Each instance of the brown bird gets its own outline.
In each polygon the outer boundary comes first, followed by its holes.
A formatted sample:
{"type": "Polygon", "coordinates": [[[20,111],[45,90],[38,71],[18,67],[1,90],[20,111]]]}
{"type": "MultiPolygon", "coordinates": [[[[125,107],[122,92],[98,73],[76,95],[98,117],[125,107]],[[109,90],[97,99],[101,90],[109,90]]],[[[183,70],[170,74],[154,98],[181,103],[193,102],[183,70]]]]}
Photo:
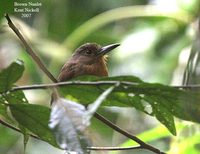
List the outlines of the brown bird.
{"type": "MultiPolygon", "coordinates": [[[[71,151],[75,151],[80,154],[86,153],[82,148],[80,142],[84,142],[87,146],[91,145],[88,139],[89,134],[85,136],[86,132],[85,131],[91,121],[89,119],[86,123],[86,117],[88,110],[84,106],[75,102],[60,97],[56,89],[54,89],[52,95],[52,99],[51,101],[52,105],[52,109],[49,123],[49,127],[54,131],[56,138],[57,142],[60,146],[63,149],[71,151]],[[83,123],[83,118],[85,118],[83,123]],[[78,137],[80,137],[78,141],[78,137]]],[[[108,76],[108,70],[106,64],[107,58],[106,54],[110,51],[119,46],[119,44],[113,44],[103,47],[95,43],[86,43],[78,48],[69,60],[64,64],[58,77],[58,81],[60,82],[72,79],[72,78],[83,75],[107,76],[108,76]]]]}
{"type": "Polygon", "coordinates": [[[113,44],[102,47],[99,45],[95,43],[88,43],[81,45],[77,50],[76,48],[75,52],[69,60],[69,61],[66,62],[62,68],[58,77],[58,81],[60,82],[68,80],[78,76],[85,75],[104,76],[108,76],[108,71],[106,63],[107,61],[107,53],[119,46],[119,44],[113,44]]]}

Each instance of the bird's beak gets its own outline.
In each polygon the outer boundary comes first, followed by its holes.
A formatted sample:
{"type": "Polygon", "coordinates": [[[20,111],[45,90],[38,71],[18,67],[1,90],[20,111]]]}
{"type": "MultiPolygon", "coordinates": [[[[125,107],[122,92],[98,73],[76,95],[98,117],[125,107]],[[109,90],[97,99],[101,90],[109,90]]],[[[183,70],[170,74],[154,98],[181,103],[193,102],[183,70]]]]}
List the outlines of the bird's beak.
{"type": "Polygon", "coordinates": [[[98,56],[102,56],[106,54],[120,45],[121,44],[113,44],[109,45],[106,46],[102,47],[101,47],[98,53],[98,56]]]}

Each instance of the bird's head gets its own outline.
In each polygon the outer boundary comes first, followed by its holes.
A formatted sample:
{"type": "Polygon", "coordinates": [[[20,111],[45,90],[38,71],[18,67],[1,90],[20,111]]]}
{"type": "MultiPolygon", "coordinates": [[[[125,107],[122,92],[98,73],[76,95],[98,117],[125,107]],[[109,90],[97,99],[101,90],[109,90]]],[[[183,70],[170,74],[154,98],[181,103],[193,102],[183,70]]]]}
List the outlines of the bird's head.
{"type": "Polygon", "coordinates": [[[77,49],[76,49],[74,54],[72,55],[72,59],[80,64],[84,64],[89,65],[96,63],[98,63],[98,62],[103,60],[103,62],[106,58],[106,56],[105,55],[112,50],[119,46],[119,44],[113,44],[102,47],[99,45],[95,43],[87,43],[82,45],[77,49]]]}

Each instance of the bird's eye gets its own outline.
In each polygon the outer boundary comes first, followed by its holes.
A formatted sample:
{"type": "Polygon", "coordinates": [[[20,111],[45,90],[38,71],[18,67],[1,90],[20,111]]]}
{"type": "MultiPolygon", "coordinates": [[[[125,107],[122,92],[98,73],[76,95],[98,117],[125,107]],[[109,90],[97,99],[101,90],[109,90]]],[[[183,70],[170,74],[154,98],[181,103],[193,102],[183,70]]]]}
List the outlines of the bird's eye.
{"type": "Polygon", "coordinates": [[[92,51],[88,50],[86,50],[85,53],[87,55],[91,55],[92,53],[92,51]]]}

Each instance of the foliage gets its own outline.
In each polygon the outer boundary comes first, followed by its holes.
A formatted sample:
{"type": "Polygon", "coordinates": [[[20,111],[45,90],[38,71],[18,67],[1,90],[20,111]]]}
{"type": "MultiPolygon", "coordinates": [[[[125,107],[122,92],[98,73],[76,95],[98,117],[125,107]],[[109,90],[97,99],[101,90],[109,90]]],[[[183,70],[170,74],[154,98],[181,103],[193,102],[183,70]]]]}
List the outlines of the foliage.
{"type": "Polygon", "coordinates": [[[56,143],[51,131],[48,127],[48,122],[50,114],[50,110],[46,107],[38,105],[28,104],[28,102],[23,92],[21,91],[13,92],[9,92],[9,91],[13,85],[22,75],[24,68],[23,62],[22,64],[17,61],[11,64],[8,68],[4,70],[0,73],[1,83],[6,83],[2,86],[5,90],[1,94],[0,99],[2,115],[6,118],[8,117],[6,105],[7,106],[9,107],[14,118],[18,123],[21,126],[29,130],[40,137],[41,139],[50,143],[56,147],[56,143]],[[9,77],[5,75],[9,74],[9,77]],[[4,77],[6,76],[7,78],[4,77]],[[10,84],[5,84],[8,83],[10,84]]]}
{"type": "MultiPolygon", "coordinates": [[[[56,75],[60,67],[77,46],[82,43],[89,42],[97,42],[103,45],[109,43],[120,42],[122,45],[120,49],[111,55],[109,62],[109,66],[110,74],[114,76],[124,74],[140,76],[145,82],[132,76],[122,76],[115,78],[104,78],[104,79],[85,77],[77,80],[98,81],[112,80],[133,82],[138,84],[125,88],[123,84],[117,89],[104,101],[103,106],[117,106],[121,108],[126,107],[134,108],[147,114],[153,116],[165,125],[171,132],[175,134],[175,127],[173,122],[174,116],[181,119],[199,123],[199,93],[194,91],[181,91],[170,87],[157,84],[151,84],[146,82],[157,82],[165,84],[170,84],[175,75],[179,77],[173,84],[180,84],[181,80],[183,65],[180,61],[180,56],[192,43],[194,36],[194,22],[199,14],[200,4],[200,0],[193,0],[189,1],[181,0],[169,0],[163,5],[157,5],[155,9],[150,5],[148,0],[106,1],[90,0],[80,1],[82,0],[72,1],[64,0],[62,1],[42,1],[42,7],[39,13],[34,14],[31,19],[21,19],[20,28],[26,35],[46,64],[56,75]],[[174,4],[168,5],[172,2],[176,2],[176,6],[174,4]],[[159,91],[154,91],[155,87],[159,91]],[[164,90],[166,93],[162,94],[164,90]]],[[[7,75],[0,79],[0,99],[0,117],[9,123],[23,130],[23,126],[28,128],[28,134],[32,133],[41,137],[41,132],[32,129],[28,120],[34,123],[33,117],[26,117],[27,111],[42,116],[38,111],[43,110],[49,117],[49,108],[43,106],[31,105],[27,101],[23,91],[7,92],[16,84],[18,85],[40,83],[46,83],[47,79],[43,75],[36,67],[27,55],[22,52],[24,49],[18,45],[16,38],[12,38],[5,29],[4,14],[6,12],[20,19],[20,13],[13,13],[13,1],[2,0],[0,3],[0,18],[2,22],[0,26],[0,51],[2,51],[6,48],[8,52],[0,52],[0,68],[2,64],[12,62],[17,56],[24,61],[25,70],[23,78],[20,72],[23,72],[24,68],[18,69],[18,71],[12,73],[11,69],[5,69],[7,75]],[[12,108],[17,117],[16,120],[19,124],[18,125],[8,111],[12,108]],[[26,119],[22,119],[22,115],[17,112],[24,111],[23,115],[26,119]],[[12,52],[15,53],[13,58],[8,57],[12,52]],[[18,78],[24,79],[17,83],[18,78]]],[[[103,90],[107,88],[107,85],[95,86],[80,86],[67,86],[71,89],[60,88],[64,92],[64,96],[86,105],[94,101],[103,90]],[[89,97],[81,97],[82,94],[89,97]]],[[[181,136],[177,136],[175,141],[170,135],[173,144],[169,149],[179,147],[180,153],[187,153],[187,148],[194,153],[199,153],[198,146],[198,133],[193,136],[188,137],[184,137],[184,132],[181,136]]],[[[195,68],[199,61],[198,53],[193,49],[191,54],[187,71],[186,82],[198,84],[199,69],[195,68]]],[[[142,113],[136,114],[131,113],[126,116],[126,120],[135,119],[139,123],[129,126],[122,125],[126,129],[138,134],[152,127],[152,123],[147,125],[142,113]]],[[[27,98],[29,99],[30,94],[41,94],[42,98],[37,95],[30,97],[30,103],[42,103],[47,102],[49,95],[45,91],[34,92],[37,90],[29,92],[27,98]]],[[[104,108],[99,110],[112,120],[118,122],[122,113],[117,109],[104,108]]],[[[110,139],[108,143],[118,143],[111,138],[114,133],[98,123],[95,126],[95,130],[102,129],[107,131],[103,133],[104,141],[110,139]]],[[[165,147],[172,143],[165,139],[165,147]]],[[[35,116],[37,122],[41,122],[40,116],[35,116]]],[[[5,131],[0,128],[1,132],[1,136],[5,136],[5,131]]],[[[55,142],[51,139],[50,144],[55,145],[55,142]]],[[[47,119],[47,115],[41,119],[47,119]]],[[[7,141],[9,137],[3,137],[7,141]]],[[[124,142],[123,138],[118,142],[124,142]]],[[[9,152],[12,145],[9,144],[9,152]]],[[[170,153],[178,153],[176,150],[170,153]]],[[[151,1],[152,2],[159,2],[159,0],[151,1]]],[[[198,127],[198,124],[192,123],[194,125],[198,127]]],[[[37,2],[37,0],[32,0],[32,2],[37,2]]],[[[44,121],[45,125],[49,121],[44,121]]],[[[46,128],[41,128],[43,132],[46,128]]],[[[53,134],[49,134],[50,139],[53,134]]],[[[157,139],[157,144],[161,141],[157,139]]],[[[176,133],[179,135],[178,128],[176,133]]],[[[197,39],[197,48],[199,39],[197,39]]],[[[48,141],[48,138],[42,139],[48,141]]],[[[150,142],[152,140],[143,140],[150,142]]],[[[186,56],[182,59],[186,60],[186,56]]]]}
{"type": "MultiPolygon", "coordinates": [[[[192,121],[199,122],[195,117],[199,114],[198,110],[193,110],[189,112],[196,116],[194,116],[185,114],[187,106],[188,103],[192,106],[190,101],[185,102],[185,99],[179,99],[184,96],[188,97],[188,94],[184,91],[180,90],[167,86],[159,84],[146,83],[139,79],[133,76],[127,76],[100,78],[94,77],[88,76],[90,77],[81,77],[73,80],[80,81],[118,81],[120,85],[107,97],[103,104],[104,106],[133,107],[149,115],[154,116],[163,124],[165,125],[172,134],[176,135],[176,131],[174,121],[174,115],[184,120],[188,120],[192,121]]],[[[2,86],[4,90],[1,94],[1,105],[0,107],[2,116],[7,117],[6,110],[5,106],[9,107],[14,118],[19,124],[43,140],[55,146],[56,146],[55,140],[51,132],[48,127],[48,122],[50,114],[50,110],[46,107],[39,105],[29,104],[22,91],[17,91],[13,92],[12,88],[17,80],[22,76],[23,64],[17,61],[12,63],[7,69],[5,69],[0,73],[1,83],[9,83],[2,86]],[[6,78],[2,77],[9,74],[13,75],[6,78]]],[[[67,97],[73,98],[77,101],[85,105],[95,101],[96,98],[104,91],[108,88],[108,85],[103,84],[97,86],[81,85],[77,86],[69,85],[65,88],[61,88],[62,93],[66,94],[67,97]]]]}
{"type": "MultiPolygon", "coordinates": [[[[178,90],[178,89],[163,85],[159,84],[155,84],[143,82],[139,78],[132,76],[121,76],[119,77],[100,78],[94,77],[80,77],[74,80],[103,81],[117,81],[122,82],[121,86],[117,87],[113,93],[109,95],[109,97],[105,100],[103,105],[107,106],[130,107],[134,107],[139,110],[149,115],[154,116],[170,130],[172,134],[176,135],[176,132],[174,124],[174,120],[173,115],[182,119],[196,122],[200,122],[198,118],[199,116],[198,105],[199,107],[198,95],[189,91],[178,90]],[[123,81],[131,82],[123,85],[123,81]]],[[[97,96],[108,87],[104,85],[92,86],[83,86],[81,85],[77,86],[69,85],[65,88],[61,88],[63,93],[69,98],[73,97],[77,101],[83,104],[88,104],[94,101],[97,96]]]]}
{"type": "Polygon", "coordinates": [[[10,67],[9,67],[6,69],[1,71],[0,78],[1,82],[0,83],[0,91],[1,93],[4,92],[8,91],[17,80],[21,77],[24,70],[24,65],[22,65],[20,61],[16,61],[16,62],[11,64],[10,67]]]}

